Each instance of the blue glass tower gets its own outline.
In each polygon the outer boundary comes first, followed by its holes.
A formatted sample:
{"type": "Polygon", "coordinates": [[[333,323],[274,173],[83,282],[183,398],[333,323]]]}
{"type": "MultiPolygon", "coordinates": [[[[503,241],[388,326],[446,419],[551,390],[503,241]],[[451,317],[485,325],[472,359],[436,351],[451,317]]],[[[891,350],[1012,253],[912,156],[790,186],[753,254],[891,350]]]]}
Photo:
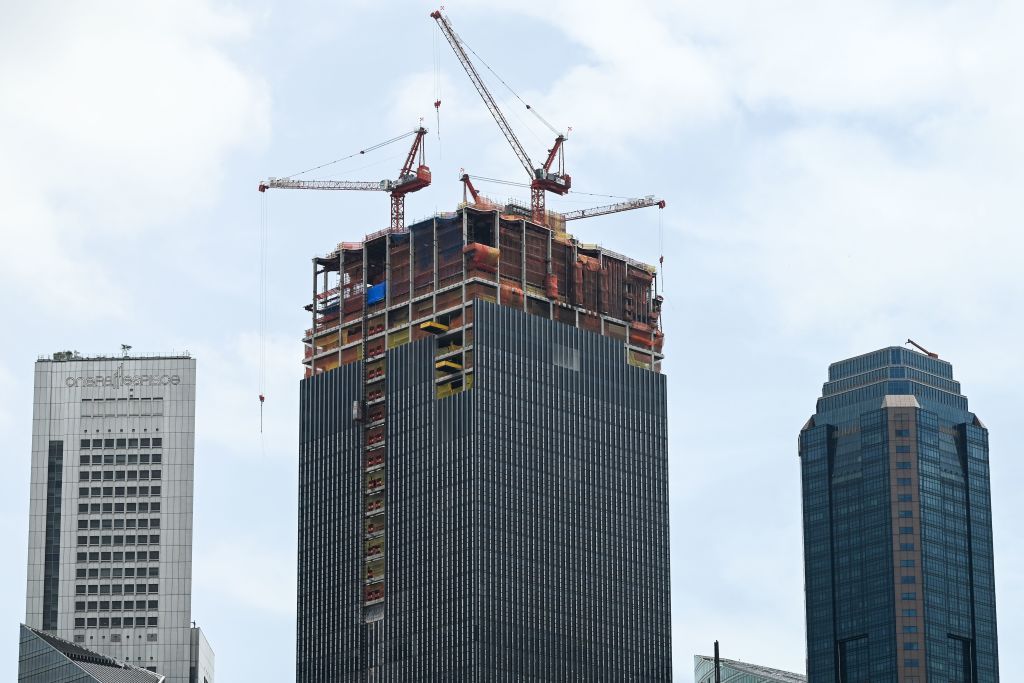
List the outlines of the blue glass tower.
{"type": "Polygon", "coordinates": [[[815,683],[997,683],[998,668],[987,428],[969,409],[948,362],[903,348],[893,346],[832,364],[815,412],[802,429],[799,441],[802,481],[808,668],[809,680],[815,683]]]}

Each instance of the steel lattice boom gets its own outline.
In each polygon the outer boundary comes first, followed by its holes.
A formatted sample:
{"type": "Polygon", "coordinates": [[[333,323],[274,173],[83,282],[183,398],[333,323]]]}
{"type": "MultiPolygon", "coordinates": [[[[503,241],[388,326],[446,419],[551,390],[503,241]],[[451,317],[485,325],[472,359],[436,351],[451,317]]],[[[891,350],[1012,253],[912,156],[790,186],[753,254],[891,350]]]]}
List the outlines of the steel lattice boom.
{"type": "Polygon", "coordinates": [[[625,211],[655,206],[661,209],[665,208],[666,204],[665,200],[650,195],[646,197],[633,199],[614,204],[577,210],[563,214],[564,220],[568,221],[625,211]]]}
{"type": "Polygon", "coordinates": [[[287,178],[270,178],[260,183],[258,188],[261,193],[269,189],[286,189],[360,191],[385,191],[391,193],[391,230],[396,231],[404,230],[404,200],[406,194],[417,191],[431,184],[431,172],[424,162],[424,151],[422,142],[427,132],[421,125],[415,132],[415,138],[397,180],[365,181],[305,180],[287,178]],[[414,171],[413,166],[418,156],[418,163],[414,171]]]}
{"type": "Polygon", "coordinates": [[[548,152],[544,165],[537,168],[528,155],[463,47],[463,43],[441,11],[437,10],[429,15],[435,20],[488,109],[531,179],[531,209],[533,221],[540,224],[546,224],[545,192],[549,191],[561,195],[567,194],[571,186],[571,177],[565,173],[562,164],[564,160],[562,145],[566,139],[564,135],[558,134],[552,147],[548,152]],[[552,172],[551,167],[557,157],[561,163],[558,172],[552,172]]]}

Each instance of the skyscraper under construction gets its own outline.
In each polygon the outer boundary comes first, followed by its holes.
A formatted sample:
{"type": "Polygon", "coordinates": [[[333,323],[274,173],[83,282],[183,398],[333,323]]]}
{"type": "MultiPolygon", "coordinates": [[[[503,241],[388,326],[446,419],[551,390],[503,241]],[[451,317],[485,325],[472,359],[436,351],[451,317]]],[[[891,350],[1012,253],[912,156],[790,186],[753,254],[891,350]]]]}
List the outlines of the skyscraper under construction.
{"type": "Polygon", "coordinates": [[[533,222],[530,211],[508,205],[479,208],[467,206],[402,229],[391,228],[313,259],[311,326],[304,335],[306,376],[301,385],[297,681],[338,680],[671,680],[666,385],[662,364],[661,303],[654,268],[570,237],[555,213],[544,226],[533,222]]]}

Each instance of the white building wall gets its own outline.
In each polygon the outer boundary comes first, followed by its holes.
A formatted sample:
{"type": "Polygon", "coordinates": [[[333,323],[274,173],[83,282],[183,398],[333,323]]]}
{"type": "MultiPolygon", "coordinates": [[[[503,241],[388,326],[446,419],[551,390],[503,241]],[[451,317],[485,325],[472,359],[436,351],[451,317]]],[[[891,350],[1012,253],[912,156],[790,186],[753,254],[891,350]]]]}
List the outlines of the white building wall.
{"type": "Polygon", "coordinates": [[[63,446],[59,557],[56,635],[106,655],[154,669],[167,677],[167,683],[188,683],[191,654],[191,592],[195,382],[195,359],[181,356],[42,360],[36,363],[34,404],[26,624],[44,629],[44,587],[49,443],[60,440],[63,446]]]}

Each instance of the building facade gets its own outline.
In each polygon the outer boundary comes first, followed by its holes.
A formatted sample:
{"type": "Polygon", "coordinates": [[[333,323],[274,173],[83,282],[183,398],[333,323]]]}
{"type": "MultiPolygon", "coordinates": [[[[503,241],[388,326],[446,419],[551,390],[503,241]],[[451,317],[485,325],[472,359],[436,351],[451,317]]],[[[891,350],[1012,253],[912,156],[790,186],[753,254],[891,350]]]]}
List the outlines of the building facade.
{"type": "Polygon", "coordinates": [[[694,655],[694,683],[807,683],[807,677],[802,675],[755,664],[720,658],[718,675],[716,676],[714,657],[710,656],[694,655]]]}
{"type": "Polygon", "coordinates": [[[904,348],[891,347],[832,364],[817,409],[800,432],[809,680],[819,683],[927,683],[997,683],[998,666],[987,429],[969,408],[948,362],[904,348]]]}
{"type": "MultiPolygon", "coordinates": [[[[188,356],[122,357],[87,357],[64,351],[36,363],[34,397],[26,626],[56,636],[102,655],[165,675],[167,683],[193,683],[193,630],[191,610],[195,376],[195,360],[188,356]]],[[[212,654],[207,646],[202,667],[212,675],[212,654]]]]}
{"type": "MultiPolygon", "coordinates": [[[[307,333],[307,377],[301,384],[297,678],[302,683],[327,680],[407,681],[416,680],[671,680],[666,394],[649,270],[631,277],[621,256],[605,253],[609,270],[622,263],[622,276],[607,289],[645,302],[639,311],[615,318],[586,307],[591,275],[576,288],[545,281],[543,258],[536,279],[523,244],[538,240],[537,254],[550,255],[551,230],[495,212],[466,210],[338,249],[336,303],[331,304],[333,283],[320,273],[313,325],[307,333]],[[413,268],[394,250],[411,248],[413,268]],[[418,259],[417,244],[429,245],[430,258],[418,259]],[[374,254],[390,256],[376,272],[374,254]]],[[[567,235],[560,246],[570,269],[580,262],[567,235]]]]}

